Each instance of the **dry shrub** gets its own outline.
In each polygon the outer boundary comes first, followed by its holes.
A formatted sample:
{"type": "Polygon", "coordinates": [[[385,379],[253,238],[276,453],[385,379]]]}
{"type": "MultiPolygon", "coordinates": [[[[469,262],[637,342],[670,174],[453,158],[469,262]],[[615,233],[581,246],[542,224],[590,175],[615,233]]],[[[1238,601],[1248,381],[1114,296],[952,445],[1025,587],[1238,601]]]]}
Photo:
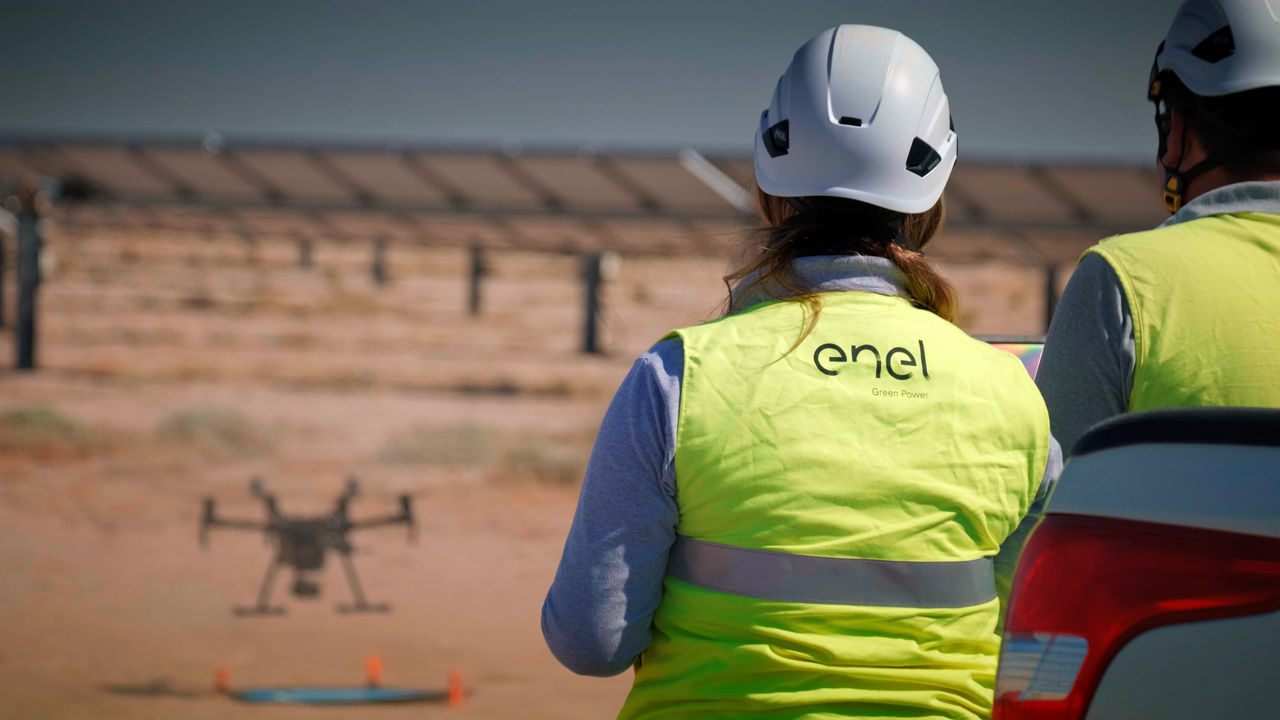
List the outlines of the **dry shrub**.
{"type": "Polygon", "coordinates": [[[83,456],[89,453],[93,446],[91,434],[77,423],[56,410],[48,407],[36,406],[32,407],[10,409],[0,414],[0,452],[36,456],[44,458],[75,456],[83,456]]]}
{"type": "Polygon", "coordinates": [[[197,288],[192,290],[180,300],[180,305],[182,309],[194,311],[207,311],[215,309],[218,304],[216,300],[207,288],[197,288]]]}
{"type": "Polygon", "coordinates": [[[374,369],[365,367],[348,370],[341,370],[323,374],[282,374],[273,369],[262,369],[256,376],[277,386],[308,390],[324,390],[350,392],[373,389],[379,386],[379,379],[374,369]]]}
{"type": "Polygon", "coordinates": [[[288,331],[266,338],[266,344],[271,347],[294,348],[310,348],[317,346],[317,340],[314,336],[298,331],[288,331]]]}
{"type": "Polygon", "coordinates": [[[161,440],[187,446],[192,449],[215,455],[230,457],[257,457],[270,453],[273,443],[268,431],[235,409],[211,406],[182,409],[166,416],[157,427],[157,435],[161,440]]]}
{"type": "Polygon", "coordinates": [[[327,266],[323,268],[322,273],[328,291],[335,294],[344,292],[344,286],[342,272],[339,268],[331,266],[327,266]]]}
{"type": "Polygon", "coordinates": [[[422,427],[413,429],[390,441],[377,452],[376,458],[379,462],[398,465],[430,465],[435,464],[476,465],[485,463],[492,457],[494,450],[494,431],[482,426],[466,424],[443,428],[422,427]]]}
{"type": "Polygon", "coordinates": [[[363,315],[380,313],[387,309],[383,301],[371,294],[347,291],[342,291],[328,297],[320,306],[321,311],[327,314],[363,315]]]}
{"type": "MultiPolygon", "coordinates": [[[[580,394],[592,394],[564,379],[556,379],[539,382],[528,382],[509,377],[484,381],[464,380],[443,388],[466,395],[512,396],[522,395],[553,398],[566,398],[580,394]]],[[[433,385],[430,389],[436,389],[433,385]]]]}
{"type": "Polygon", "coordinates": [[[578,485],[584,476],[588,454],[587,450],[576,443],[568,444],[553,438],[533,438],[507,448],[502,460],[489,479],[501,483],[529,483],[569,487],[578,485]]]}

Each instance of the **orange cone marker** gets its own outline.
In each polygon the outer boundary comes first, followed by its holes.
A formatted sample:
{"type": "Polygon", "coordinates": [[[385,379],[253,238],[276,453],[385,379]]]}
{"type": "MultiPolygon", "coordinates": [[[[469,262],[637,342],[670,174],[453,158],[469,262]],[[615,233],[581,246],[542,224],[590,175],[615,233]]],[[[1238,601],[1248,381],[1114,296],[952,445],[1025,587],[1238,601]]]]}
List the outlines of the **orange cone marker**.
{"type": "Polygon", "coordinates": [[[230,673],[225,667],[219,667],[215,669],[213,685],[213,692],[216,694],[227,694],[229,691],[230,673]]]}
{"type": "Polygon", "coordinates": [[[462,674],[460,670],[451,670],[448,675],[448,705],[457,707],[463,704],[465,695],[463,685],[462,674]]]}
{"type": "Polygon", "coordinates": [[[370,687],[377,687],[381,685],[383,664],[378,655],[371,653],[365,659],[366,684],[370,687]]]}

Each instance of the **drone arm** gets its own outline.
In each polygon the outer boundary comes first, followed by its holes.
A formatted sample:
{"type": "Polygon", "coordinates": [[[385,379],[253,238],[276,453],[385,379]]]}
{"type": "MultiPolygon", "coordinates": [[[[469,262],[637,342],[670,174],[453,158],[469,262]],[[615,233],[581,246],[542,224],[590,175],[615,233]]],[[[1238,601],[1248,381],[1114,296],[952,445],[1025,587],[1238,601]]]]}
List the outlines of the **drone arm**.
{"type": "Polygon", "coordinates": [[[407,518],[398,514],[390,516],[371,518],[350,523],[350,530],[360,530],[387,526],[411,522],[411,518],[407,518]]]}
{"type": "Polygon", "coordinates": [[[259,531],[265,531],[269,529],[270,525],[266,523],[244,520],[230,520],[216,519],[211,522],[207,523],[207,527],[217,527],[231,529],[239,529],[259,531]]]}
{"type": "Polygon", "coordinates": [[[415,528],[415,521],[412,509],[411,499],[410,495],[401,495],[399,499],[401,508],[399,513],[392,515],[367,519],[350,523],[350,529],[359,530],[401,524],[405,524],[408,528],[410,540],[414,540],[415,528]]]}
{"type": "Polygon", "coordinates": [[[199,542],[202,548],[208,546],[208,529],[213,528],[242,529],[262,532],[268,530],[270,526],[266,523],[247,520],[217,518],[214,499],[205,497],[199,532],[199,542]]]}

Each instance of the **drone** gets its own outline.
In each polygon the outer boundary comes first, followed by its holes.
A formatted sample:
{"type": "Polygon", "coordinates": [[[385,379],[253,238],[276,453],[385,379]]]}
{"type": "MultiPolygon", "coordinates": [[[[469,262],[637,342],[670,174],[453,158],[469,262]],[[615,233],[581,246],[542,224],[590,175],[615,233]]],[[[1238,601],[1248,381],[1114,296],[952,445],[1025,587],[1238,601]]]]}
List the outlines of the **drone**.
{"type": "Polygon", "coordinates": [[[320,594],[320,585],[311,575],[323,567],[327,550],[336,551],[343,566],[354,603],[337,605],[338,612],[389,612],[390,606],[385,603],[369,603],[366,599],[351,557],[354,548],[347,538],[350,531],[400,524],[407,525],[409,543],[415,540],[415,527],[410,495],[399,496],[400,511],[396,514],[356,521],[348,516],[349,503],[360,492],[357,478],[350,477],[332,512],[323,516],[292,517],[282,514],[275,495],[267,491],[261,479],[256,477],[250,480],[250,492],[264,503],[268,515],[263,522],[222,518],[217,515],[214,498],[204,497],[199,532],[200,548],[207,550],[209,528],[222,528],[260,531],[276,551],[267,568],[254,606],[234,606],[233,613],[237,615],[282,615],[285,611],[284,607],[270,605],[270,600],[277,572],[283,566],[293,567],[292,594],[302,598],[314,598],[320,594]]]}

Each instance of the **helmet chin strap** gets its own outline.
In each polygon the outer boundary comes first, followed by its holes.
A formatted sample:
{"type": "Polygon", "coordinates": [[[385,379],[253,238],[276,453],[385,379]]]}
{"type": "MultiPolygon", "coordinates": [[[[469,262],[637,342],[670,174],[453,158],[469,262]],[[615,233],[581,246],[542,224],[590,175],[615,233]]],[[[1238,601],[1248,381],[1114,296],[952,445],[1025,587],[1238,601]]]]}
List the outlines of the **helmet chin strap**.
{"type": "MultiPolygon", "coordinates": [[[[1222,164],[1220,158],[1210,156],[1185,171],[1181,171],[1177,167],[1161,164],[1165,172],[1165,182],[1162,193],[1162,197],[1165,207],[1171,214],[1177,212],[1185,203],[1185,195],[1187,187],[1193,180],[1207,171],[1222,164]]],[[[1186,148],[1186,136],[1185,131],[1182,138],[1180,157],[1185,156],[1186,148]]],[[[1161,149],[1165,148],[1165,138],[1161,138],[1161,149]]]]}
{"type": "Polygon", "coordinates": [[[1163,203],[1170,213],[1175,213],[1186,203],[1184,198],[1187,186],[1198,176],[1220,164],[1217,158],[1209,157],[1185,171],[1180,171],[1176,168],[1168,166],[1163,166],[1165,171],[1165,183],[1162,193],[1163,203]]]}
{"type": "MultiPolygon", "coordinates": [[[[1165,207],[1171,214],[1177,212],[1185,203],[1185,193],[1190,183],[1205,172],[1221,165],[1224,158],[1212,154],[1185,171],[1162,163],[1167,147],[1167,133],[1162,133],[1159,139],[1159,158],[1161,166],[1165,172],[1165,179],[1162,191],[1162,197],[1165,207]]],[[[1180,144],[1179,164],[1186,153],[1187,143],[1187,135],[1184,128],[1180,144]]]]}
{"type": "Polygon", "coordinates": [[[905,250],[923,255],[925,254],[923,250],[918,248],[908,239],[904,233],[899,230],[895,236],[890,242],[893,244],[898,246],[905,250]]]}

